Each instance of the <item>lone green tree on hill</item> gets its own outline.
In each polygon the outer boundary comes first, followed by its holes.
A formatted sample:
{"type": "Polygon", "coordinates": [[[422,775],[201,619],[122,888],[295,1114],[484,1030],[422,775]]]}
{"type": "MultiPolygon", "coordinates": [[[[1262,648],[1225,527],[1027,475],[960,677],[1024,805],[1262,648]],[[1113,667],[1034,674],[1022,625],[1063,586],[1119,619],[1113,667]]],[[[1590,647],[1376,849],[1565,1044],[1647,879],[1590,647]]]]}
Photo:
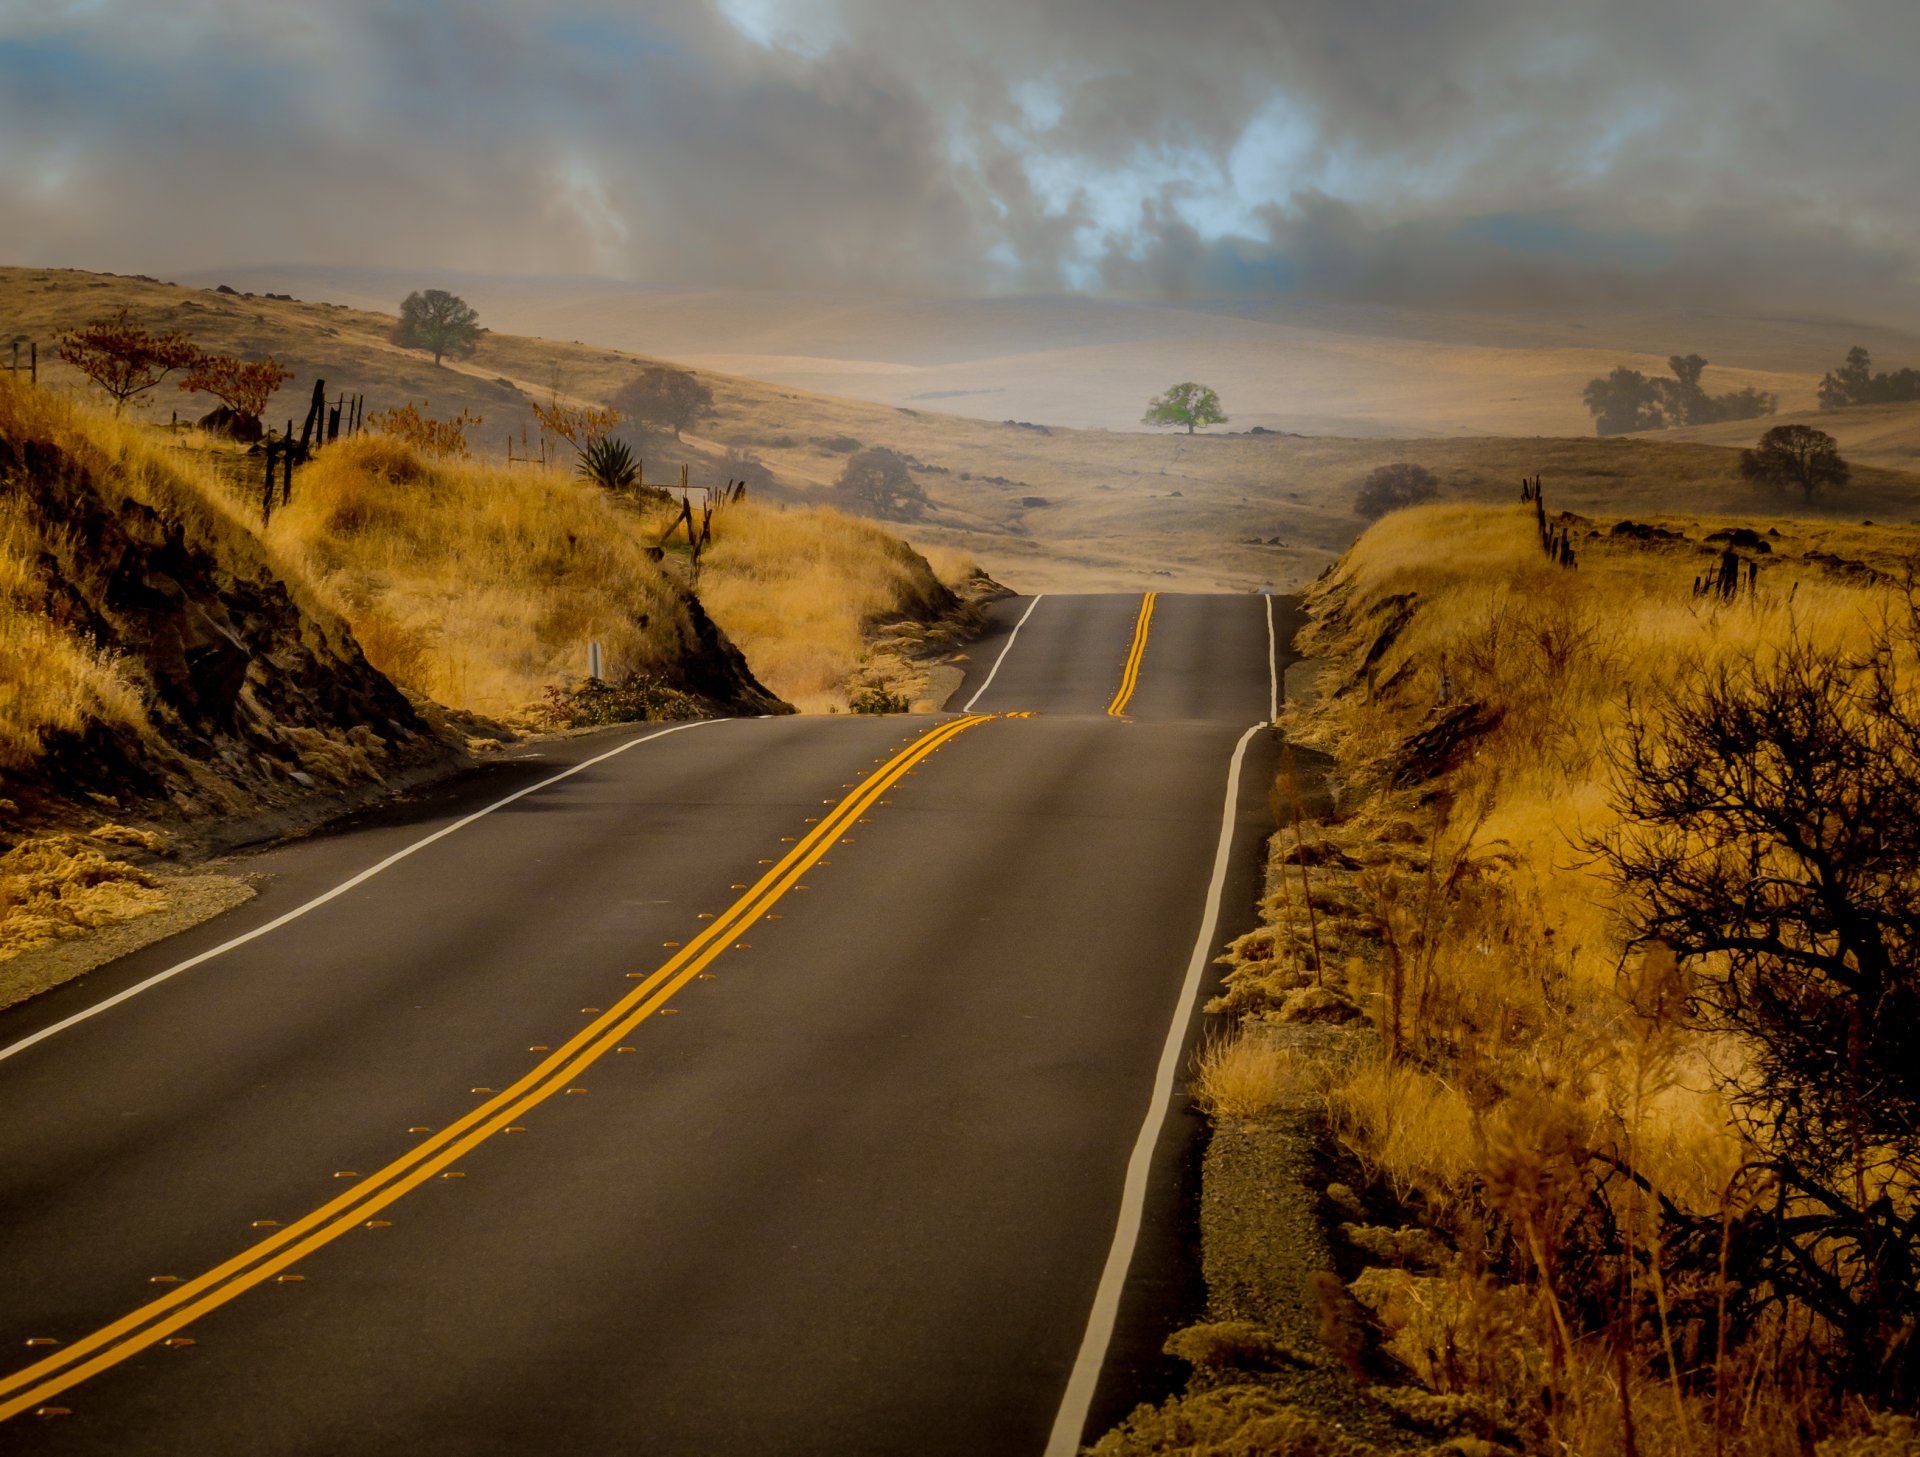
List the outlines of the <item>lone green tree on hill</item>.
{"type": "Polygon", "coordinates": [[[1164,394],[1151,400],[1141,423],[1153,425],[1185,426],[1187,433],[1192,434],[1198,426],[1227,422],[1228,418],[1222,411],[1217,393],[1211,388],[1195,382],[1183,382],[1170,387],[1164,394]]]}
{"type": "Polygon", "coordinates": [[[403,347],[431,351],[437,367],[444,356],[463,358],[473,354],[481,332],[476,311],[458,296],[442,290],[431,289],[411,292],[401,304],[399,318],[392,335],[393,341],[403,347]]]}
{"type": "Polygon", "coordinates": [[[1839,454],[1834,436],[1805,424],[1786,424],[1769,429],[1754,448],[1742,452],[1739,468],[1743,477],[1762,486],[1800,490],[1809,504],[1821,489],[1846,485],[1850,468],[1839,454]]]}

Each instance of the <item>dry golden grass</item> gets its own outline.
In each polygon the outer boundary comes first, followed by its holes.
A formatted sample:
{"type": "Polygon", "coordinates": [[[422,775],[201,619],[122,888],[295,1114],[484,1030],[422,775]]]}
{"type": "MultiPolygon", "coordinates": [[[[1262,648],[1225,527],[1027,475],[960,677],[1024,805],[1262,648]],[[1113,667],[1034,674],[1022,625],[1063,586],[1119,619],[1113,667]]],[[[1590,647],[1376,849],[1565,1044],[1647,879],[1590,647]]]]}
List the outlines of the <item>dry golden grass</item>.
{"type": "MultiPolygon", "coordinates": [[[[1581,1330],[1570,1310],[1624,1299],[1664,1311],[1670,1299],[1654,1198],[1702,1216],[1721,1211],[1734,1171],[1754,1152],[1739,1134],[1720,1079],[1741,1052],[1691,1024],[1668,957],[1627,951],[1621,907],[1584,846],[1615,821],[1609,748],[1629,709],[1696,667],[1767,658],[1794,637],[1830,645],[1857,643],[1903,601],[1893,584],[1920,555],[1920,529],[1743,520],[1770,543],[1755,591],[1728,602],[1693,594],[1692,579],[1719,560],[1702,538],[1728,523],[1706,518],[1655,518],[1690,540],[1646,543],[1608,536],[1611,520],[1574,523],[1578,571],[1547,564],[1528,507],[1424,507],[1384,518],[1313,592],[1303,646],[1323,661],[1318,701],[1288,715],[1294,740],[1331,753],[1341,821],[1325,827],[1309,881],[1329,966],[1378,1029],[1377,1052],[1353,1061],[1327,1092],[1332,1130],[1381,1186],[1459,1242],[1457,1264],[1430,1275],[1370,1271],[1362,1291],[1397,1351],[1441,1393],[1468,1394],[1553,1446],[1590,1453],[1623,1451],[1621,1368],[1604,1335],[1581,1330]],[[1642,1190],[1618,1180],[1603,1199],[1635,1253],[1620,1290],[1583,1288],[1565,1250],[1597,1200],[1584,1171],[1596,1150],[1647,1180],[1642,1190]],[[1410,742],[1462,704],[1484,704],[1498,719],[1440,769],[1395,788],[1410,742]],[[1487,1221],[1506,1229],[1512,1258],[1496,1280],[1485,1263],[1487,1221]]],[[[1745,1342],[1705,1362],[1741,1412],[1654,1376],[1666,1359],[1664,1318],[1637,1332],[1625,1382],[1640,1454],[1773,1453],[1800,1450],[1789,1433],[1814,1409],[1808,1394],[1763,1362],[1773,1330],[1742,1331],[1745,1342]]],[[[1297,984],[1307,936],[1297,867],[1276,862],[1268,910],[1274,924],[1258,960],[1239,952],[1227,1002],[1260,1016],[1267,986],[1297,984]]]]}
{"type": "MultiPolygon", "coordinates": [[[[1286,589],[1307,584],[1358,535],[1363,523],[1351,512],[1353,486],[1373,466],[1407,459],[1433,469],[1448,501],[1508,500],[1522,474],[1545,472],[1556,507],[1653,513],[1683,502],[1698,510],[1782,509],[1738,478],[1736,441],[1708,446],[1663,438],[1355,438],[1277,435],[1168,436],[1133,430],[1034,430],[992,421],[832,397],[725,373],[702,371],[717,410],[683,435],[635,441],[650,481],[672,481],[686,464],[696,484],[718,485],[735,474],[729,452],[751,453],[772,473],[763,501],[826,502],[847,456],[826,443],[840,437],[908,452],[926,467],[916,475],[936,504],[927,521],[902,529],[915,546],[971,553],[996,578],[1021,591],[1286,589]]],[[[473,358],[440,368],[387,342],[391,316],[324,304],[237,298],[200,290],[64,271],[0,268],[0,316],[41,341],[110,308],[128,307],[149,327],[185,330],[204,346],[246,356],[272,352],[297,372],[269,416],[298,415],[316,374],[334,391],[364,392],[371,410],[425,398],[441,416],[470,410],[488,421],[473,439],[479,460],[499,460],[552,393],[573,401],[603,401],[654,359],[616,350],[490,332],[473,358]]],[[[1920,502],[1920,478],[1862,464],[1849,488],[1819,509],[1836,517],[1906,520],[1920,502]]],[[[203,407],[167,385],[142,407],[150,420],[203,407]]],[[[83,392],[84,383],[57,365],[46,376],[55,389],[83,392]]]]}
{"type": "Polygon", "coordinates": [[[716,622],[741,647],[767,687],[804,711],[845,709],[848,686],[866,659],[875,625],[905,615],[924,618],[940,609],[943,586],[926,559],[874,524],[823,508],[780,508],[746,502],[716,514],[712,548],[703,558],[700,581],[701,598],[716,622]]]}
{"type": "Polygon", "coordinates": [[[55,940],[80,936],[90,930],[147,915],[166,906],[166,894],[154,876],[106,853],[111,839],[60,834],[25,840],[0,857],[0,961],[55,940]]]}
{"type": "MultiPolygon", "coordinates": [[[[389,438],[361,437],[329,447],[300,477],[292,507],[276,513],[267,538],[315,581],[352,624],[371,661],[407,686],[451,706],[517,719],[530,714],[547,687],[585,674],[589,641],[601,642],[609,681],[637,673],[678,681],[695,639],[679,584],[688,574],[684,550],[655,562],[650,551],[674,518],[662,505],[634,506],[564,472],[466,461],[426,462],[389,438]]],[[[744,502],[718,510],[696,582],[701,602],[770,691],[808,711],[845,706],[847,685],[866,653],[875,623],[925,611],[941,589],[923,558],[875,525],[822,508],[793,510],[744,502]]]]}
{"type": "MultiPolygon", "coordinates": [[[[294,499],[261,531],[249,489],[234,484],[259,472],[258,463],[194,432],[167,432],[0,377],[0,438],[47,441],[91,464],[109,488],[171,516],[188,511],[218,537],[257,536],[298,601],[332,608],[349,622],[370,661],[407,689],[451,707],[528,721],[549,686],[585,676],[589,641],[601,642],[609,679],[640,672],[676,681],[697,643],[683,594],[685,555],[656,562],[650,549],[670,519],[663,507],[636,508],[563,471],[505,467],[480,461],[427,461],[388,437],[370,434],[334,444],[297,473],[294,499]]],[[[721,511],[700,583],[722,627],[746,642],[750,662],[822,709],[843,704],[875,623],[922,611],[941,587],[923,559],[875,525],[824,509],[786,511],[756,504],[721,511]]],[[[91,721],[139,727],[142,706],[107,654],[47,620],[36,573],[47,527],[10,508],[0,511],[0,760],[16,770],[34,762],[49,731],[76,731],[91,721]]]]}
{"type": "MultiPolygon", "coordinates": [[[[46,615],[45,560],[64,560],[85,549],[61,538],[61,527],[27,511],[16,496],[0,505],[0,766],[20,772],[38,761],[50,733],[74,734],[97,722],[135,733],[146,730],[146,715],[140,699],[110,652],[46,615]]],[[[109,489],[169,516],[192,511],[217,534],[240,531],[216,484],[186,453],[158,445],[144,428],[34,390],[10,377],[0,378],[0,441],[48,443],[94,467],[109,489]]]]}
{"type": "Polygon", "coordinates": [[[335,444],[297,475],[293,503],[275,513],[265,537],[294,568],[314,581],[352,626],[370,660],[402,685],[451,707],[519,719],[532,711],[547,686],[586,675],[589,641],[601,642],[609,680],[640,672],[676,678],[693,645],[693,629],[685,605],[663,566],[647,557],[647,523],[586,483],[556,471],[502,468],[460,461],[428,462],[388,437],[364,436],[335,444]]]}
{"type": "Polygon", "coordinates": [[[1252,1032],[1241,1031],[1207,1041],[1195,1057],[1191,1092],[1196,1106],[1211,1117],[1258,1118],[1299,1100],[1312,1089],[1313,1067],[1297,1050],[1252,1032]]]}

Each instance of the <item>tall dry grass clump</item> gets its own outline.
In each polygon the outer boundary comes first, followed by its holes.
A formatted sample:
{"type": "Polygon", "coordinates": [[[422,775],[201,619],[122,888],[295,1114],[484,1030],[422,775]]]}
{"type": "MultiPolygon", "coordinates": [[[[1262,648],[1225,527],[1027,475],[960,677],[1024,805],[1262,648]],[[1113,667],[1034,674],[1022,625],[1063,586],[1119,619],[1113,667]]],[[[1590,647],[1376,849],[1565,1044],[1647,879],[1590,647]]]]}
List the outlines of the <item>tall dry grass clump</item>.
{"type": "Polygon", "coordinates": [[[531,715],[549,686],[586,675],[590,640],[602,644],[606,679],[659,675],[675,679],[699,649],[686,602],[660,563],[649,558],[647,523],[594,487],[557,472],[510,470],[453,460],[428,461],[392,437],[370,435],[331,445],[297,475],[292,505],[274,513],[267,539],[318,586],[352,626],[370,661],[402,685],[449,706],[510,718],[531,715]]]}
{"type": "MultiPolygon", "coordinates": [[[[1647,859],[1641,778],[1685,762],[1670,734],[1713,682],[1767,709],[1805,662],[1844,677],[1884,650],[1896,717],[1920,676],[1888,571],[1915,548],[1914,533],[1862,533],[1859,562],[1796,551],[1794,522],[1772,527],[1755,589],[1728,599],[1693,592],[1713,522],[1666,522],[1674,538],[1605,535],[1607,523],[1569,522],[1581,544],[1577,572],[1547,561],[1527,509],[1427,507],[1387,516],[1313,590],[1302,646],[1324,662],[1317,703],[1289,715],[1293,741],[1330,754],[1338,815],[1307,834],[1276,836],[1270,937],[1230,973],[1221,1009],[1277,1020],[1318,980],[1353,1003],[1378,1036],[1328,1087],[1329,1124],[1348,1158],[1405,1220],[1446,1237],[1444,1262],[1370,1267],[1351,1286],[1417,1392],[1387,1401],[1444,1429],[1535,1450],[1636,1454],[1806,1452],[1865,1418],[1842,1394],[1904,1404],[1912,1270],[1891,1247],[1920,1217],[1913,1138],[1828,1112],[1829,1158],[1805,1157],[1806,1128],[1780,1134],[1779,1052],[1718,995],[1740,953],[1710,938],[1679,950],[1646,934],[1661,900],[1659,863],[1692,875],[1736,852],[1778,925],[1792,903],[1762,886],[1782,854],[1720,835],[1714,804],[1659,831],[1664,863],[1647,859]],[[1853,1170],[1830,1189],[1807,1170],[1853,1170]]],[[[1845,775],[1828,807],[1800,813],[1819,845],[1837,844],[1845,775]]],[[[1750,770],[1731,775],[1764,799],[1775,732],[1750,770]]],[[[1920,886],[1874,886],[1897,907],[1920,899],[1920,886]]],[[[1820,699],[1818,671],[1801,696],[1820,699]]]]}
{"type": "MultiPolygon", "coordinates": [[[[740,645],[764,682],[780,696],[810,712],[845,705],[848,686],[865,660],[876,629],[892,619],[929,619],[952,606],[953,595],[926,560],[904,542],[867,521],[826,508],[789,508],[744,502],[715,515],[713,546],[702,562],[701,597],[717,623],[740,645]]],[[[970,565],[957,560],[948,564],[955,571],[970,565]]]]}

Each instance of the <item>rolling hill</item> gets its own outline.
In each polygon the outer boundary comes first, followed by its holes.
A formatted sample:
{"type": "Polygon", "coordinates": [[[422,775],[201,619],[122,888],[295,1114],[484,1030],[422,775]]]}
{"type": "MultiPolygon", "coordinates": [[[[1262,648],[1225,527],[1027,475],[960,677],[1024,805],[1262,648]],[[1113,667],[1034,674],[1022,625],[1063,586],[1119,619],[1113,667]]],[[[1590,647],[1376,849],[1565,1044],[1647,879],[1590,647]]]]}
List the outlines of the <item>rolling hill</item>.
{"type": "MultiPolygon", "coordinates": [[[[1351,488],[1374,465],[1412,459],[1435,471],[1447,500],[1513,498],[1521,474],[1544,473],[1554,508],[1635,513],[1777,514],[1795,503],[1759,497],[1736,474],[1737,453],[1724,444],[1650,436],[1599,440],[1569,421],[1560,437],[1489,435],[1452,438],[1240,433],[1259,421],[1239,411],[1232,431],[1193,436],[1060,428],[1031,408],[1020,422],[948,414],[965,396],[891,406],[706,369],[717,412],[680,440],[652,436],[639,443],[649,480],[675,480],[683,464],[702,485],[749,474],[763,499],[804,501],[828,494],[853,449],[882,444],[910,455],[933,505],[925,519],[900,528],[917,546],[959,548],[1018,590],[1178,588],[1240,590],[1293,587],[1311,579],[1359,533],[1351,488]]],[[[392,316],[335,303],[304,302],[60,270],[0,269],[0,347],[13,335],[40,340],[44,355],[59,330],[124,305],[153,327],[183,328],[211,349],[274,354],[297,371],[272,413],[297,414],[317,373],[330,389],[365,392],[369,409],[425,399],[437,415],[467,409],[484,417],[475,448],[498,458],[531,425],[531,403],[551,396],[603,400],[650,358],[688,359],[685,316],[640,352],[494,332],[471,359],[442,368],[387,341],[392,316]]],[[[1864,463],[1833,516],[1906,521],[1920,506],[1920,476],[1864,463]]],[[[1183,356],[1165,341],[1097,346],[1137,353],[1160,382],[1180,376],[1183,356]]],[[[1154,328],[1231,329],[1235,323],[1195,310],[1156,310],[1154,328]]],[[[202,405],[166,386],[146,409],[161,419],[202,405]]],[[[1774,360],[1801,347],[1813,367],[1828,339],[1776,336],[1774,360]]],[[[1520,325],[1494,320],[1480,327],[1497,355],[1530,354],[1499,335],[1520,325]]],[[[1386,408],[1384,386],[1371,395],[1355,385],[1349,413],[1386,408]]],[[[1497,374],[1477,376],[1463,366],[1453,389],[1496,389],[1497,374]]],[[[53,389],[79,390],[85,382],[57,364],[45,376],[53,389]]],[[[713,314],[715,344],[740,338],[720,328],[724,309],[713,314]]],[[[783,339],[802,340],[798,318],[788,318],[783,339]]],[[[475,289],[484,321],[501,318],[475,289]]],[[[840,337],[852,338],[849,315],[836,315],[840,337]]],[[[926,305],[929,330],[947,305],[926,305]]],[[[984,371],[977,360],[937,366],[984,371]]],[[[1402,342],[1371,345],[1405,357],[1402,342]]],[[[609,308],[607,331],[627,328],[609,308]]],[[[1088,318],[1118,319],[1102,304],[1088,318]]]]}

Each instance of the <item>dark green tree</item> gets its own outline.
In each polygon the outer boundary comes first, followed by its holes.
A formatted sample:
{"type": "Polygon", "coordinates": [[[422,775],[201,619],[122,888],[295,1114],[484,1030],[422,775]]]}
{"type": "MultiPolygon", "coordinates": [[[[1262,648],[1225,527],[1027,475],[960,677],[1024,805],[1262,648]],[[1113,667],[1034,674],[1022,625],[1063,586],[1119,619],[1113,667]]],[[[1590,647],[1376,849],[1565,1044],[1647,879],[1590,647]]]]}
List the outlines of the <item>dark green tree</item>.
{"type": "Polygon", "coordinates": [[[1775,395],[1752,388],[1711,396],[1702,385],[1702,375],[1709,361],[1698,353],[1668,357],[1671,379],[1651,379],[1623,365],[1608,376],[1590,381],[1584,391],[1585,402],[1596,419],[1596,432],[1604,436],[1672,426],[1709,424],[1717,421],[1745,419],[1773,413],[1777,403],[1775,395]]]}
{"type": "Polygon", "coordinates": [[[670,431],[677,440],[682,430],[713,411],[714,400],[711,389],[690,372],[665,366],[651,366],[614,394],[608,403],[645,429],[655,431],[670,431]]]}
{"type": "Polygon", "coordinates": [[[1905,368],[1889,373],[1874,374],[1870,354],[1864,347],[1856,346],[1849,351],[1843,366],[1823,376],[1818,397],[1823,410],[1863,404],[1905,402],[1920,399],[1920,371],[1905,368]]]}
{"type": "Polygon", "coordinates": [[[1597,435],[1608,436],[1659,428],[1666,423],[1661,404],[1660,385],[1636,370],[1620,365],[1606,377],[1593,379],[1585,386],[1583,400],[1595,419],[1597,435]]]}
{"type": "Polygon", "coordinates": [[[1710,398],[1699,382],[1708,361],[1697,353],[1684,356],[1670,356],[1667,364],[1674,378],[1670,381],[1656,381],[1666,421],[1678,424],[1703,424],[1710,418],[1712,406],[1710,398]]]}
{"type": "Polygon", "coordinates": [[[1740,469],[1742,476],[1757,484],[1774,488],[1800,490],[1808,503],[1823,489],[1842,486],[1848,481],[1849,467],[1839,454],[1834,436],[1803,424],[1786,424],[1769,429],[1754,448],[1741,452],[1740,469]]]}
{"type": "Polygon", "coordinates": [[[476,311],[458,296],[442,290],[430,289],[410,293],[402,303],[392,339],[399,346],[432,352],[437,367],[444,356],[463,358],[473,354],[481,332],[476,311]]]}
{"type": "Polygon", "coordinates": [[[1819,390],[1818,399],[1823,410],[1867,402],[1872,381],[1871,355],[1867,349],[1857,345],[1850,349],[1841,367],[1824,375],[1819,390]]]}
{"type": "Polygon", "coordinates": [[[836,489],[845,505],[857,513],[891,520],[917,520],[924,516],[928,501],[924,488],[912,478],[908,461],[900,454],[884,447],[872,447],[858,452],[850,458],[836,484],[836,489]]]}
{"type": "Polygon", "coordinates": [[[1191,435],[1198,426],[1227,422],[1228,418],[1222,413],[1219,398],[1213,389],[1195,382],[1183,382],[1170,387],[1164,394],[1151,400],[1141,422],[1146,425],[1184,426],[1191,435]]]}
{"type": "Polygon", "coordinates": [[[1367,519],[1376,519],[1392,511],[1433,499],[1439,492],[1439,483],[1430,471],[1421,465],[1402,462],[1377,467],[1361,481],[1356,491],[1354,505],[1355,513],[1367,519]]]}

